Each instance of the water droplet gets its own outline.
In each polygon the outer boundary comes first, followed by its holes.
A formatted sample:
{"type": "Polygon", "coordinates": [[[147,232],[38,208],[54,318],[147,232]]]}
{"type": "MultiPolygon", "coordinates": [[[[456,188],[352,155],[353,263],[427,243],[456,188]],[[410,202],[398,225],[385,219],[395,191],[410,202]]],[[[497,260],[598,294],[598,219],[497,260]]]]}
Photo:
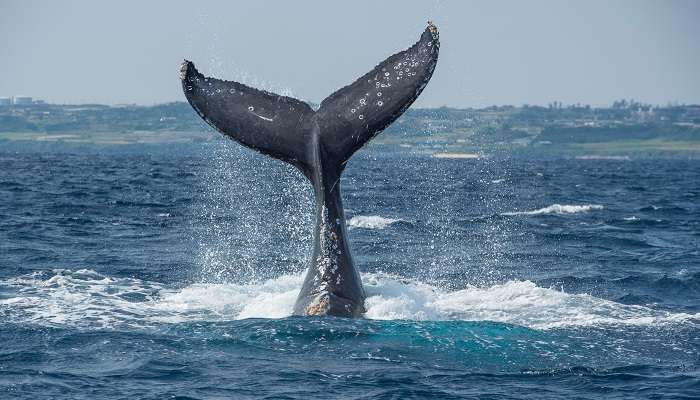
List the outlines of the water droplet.
{"type": "Polygon", "coordinates": [[[376,82],[375,86],[378,88],[379,86],[380,88],[380,82],[376,82]]]}
{"type": "Polygon", "coordinates": [[[361,113],[358,118],[361,120],[365,118],[364,117],[361,113]]]}
{"type": "Polygon", "coordinates": [[[250,111],[254,111],[254,107],[253,106],[249,106],[248,109],[250,111]]]}
{"type": "Polygon", "coordinates": [[[363,98],[361,99],[359,100],[361,101],[359,101],[361,105],[365,105],[366,104],[366,100],[363,98]]]}
{"type": "Polygon", "coordinates": [[[428,47],[432,46],[432,42],[428,42],[427,46],[430,46],[428,47]]]}
{"type": "Polygon", "coordinates": [[[389,76],[390,74],[391,73],[387,72],[386,71],[385,76],[389,76]]]}
{"type": "Polygon", "coordinates": [[[352,110],[351,108],[351,113],[355,113],[356,111],[357,110],[353,108],[352,110]]]}
{"type": "Polygon", "coordinates": [[[383,106],[383,102],[382,101],[378,101],[377,104],[379,107],[383,106]]]}
{"type": "Polygon", "coordinates": [[[405,72],[409,72],[411,70],[409,68],[405,68],[405,72]]]}
{"type": "Polygon", "coordinates": [[[229,93],[234,94],[235,92],[235,88],[234,90],[233,88],[229,90],[229,93]]]}
{"type": "Polygon", "coordinates": [[[220,93],[221,91],[221,89],[216,89],[216,93],[220,93]]]}
{"type": "Polygon", "coordinates": [[[190,91],[194,88],[191,86],[187,86],[187,90],[190,91]]]}
{"type": "Polygon", "coordinates": [[[380,97],[382,96],[382,92],[377,92],[377,96],[380,97]]]}
{"type": "Polygon", "coordinates": [[[381,84],[382,89],[383,88],[388,87],[384,84],[381,84]]]}

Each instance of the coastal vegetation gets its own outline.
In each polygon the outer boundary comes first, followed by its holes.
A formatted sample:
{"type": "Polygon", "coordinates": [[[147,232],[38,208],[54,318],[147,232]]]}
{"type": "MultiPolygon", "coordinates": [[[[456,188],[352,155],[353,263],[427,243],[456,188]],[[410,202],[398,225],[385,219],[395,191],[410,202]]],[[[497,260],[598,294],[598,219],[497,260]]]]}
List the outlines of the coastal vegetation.
{"type": "MultiPolygon", "coordinates": [[[[436,108],[428,109],[414,108],[409,110],[371,145],[406,151],[433,153],[440,152],[523,151],[623,152],[650,151],[700,152],[700,105],[679,105],[653,106],[621,99],[609,107],[593,107],[585,105],[564,105],[556,101],[546,106],[494,106],[478,109],[436,108]]],[[[176,102],[149,106],[126,105],[112,106],[94,104],[72,105],[40,104],[0,106],[0,141],[56,141],[72,143],[120,144],[197,142],[218,140],[218,135],[196,115],[185,102],[176,102]]]]}

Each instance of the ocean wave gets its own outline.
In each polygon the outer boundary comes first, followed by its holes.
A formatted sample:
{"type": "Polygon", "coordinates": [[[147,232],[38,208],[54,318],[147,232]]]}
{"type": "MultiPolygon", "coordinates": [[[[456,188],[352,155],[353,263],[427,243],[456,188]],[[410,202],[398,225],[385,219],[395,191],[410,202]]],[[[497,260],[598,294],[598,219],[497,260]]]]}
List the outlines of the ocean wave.
{"type": "MultiPolygon", "coordinates": [[[[171,288],[159,283],[130,278],[105,277],[91,270],[56,270],[51,273],[36,273],[0,281],[0,288],[6,297],[0,300],[0,317],[7,321],[55,325],[67,325],[93,329],[122,327],[147,327],[184,322],[234,320],[250,318],[283,318],[291,315],[295,300],[303,281],[303,275],[286,275],[256,284],[195,284],[182,288],[171,288]]],[[[700,314],[676,313],[635,305],[627,305],[583,294],[571,294],[539,286],[529,281],[512,281],[486,288],[469,287],[459,291],[449,291],[421,282],[380,273],[370,273],[361,275],[367,293],[365,318],[380,320],[465,321],[492,321],[540,329],[611,325],[658,325],[689,322],[700,323],[700,314]]]]}
{"type": "Polygon", "coordinates": [[[576,156],[575,159],[580,160],[606,160],[625,161],[629,161],[632,159],[627,155],[582,155],[580,156],[576,156]]]}
{"type": "Polygon", "coordinates": [[[605,207],[601,205],[590,204],[578,205],[568,205],[555,204],[539,209],[528,211],[518,211],[501,213],[505,216],[530,215],[538,215],[561,214],[569,214],[584,213],[595,210],[601,210],[605,207]]]}
{"type": "Polygon", "coordinates": [[[347,222],[348,226],[352,228],[375,229],[383,229],[392,224],[402,220],[398,219],[387,218],[379,216],[354,216],[347,222]]]}
{"type": "Polygon", "coordinates": [[[475,153],[470,153],[448,152],[438,152],[430,154],[434,158],[457,159],[474,159],[485,158],[485,156],[481,154],[475,153]]]}

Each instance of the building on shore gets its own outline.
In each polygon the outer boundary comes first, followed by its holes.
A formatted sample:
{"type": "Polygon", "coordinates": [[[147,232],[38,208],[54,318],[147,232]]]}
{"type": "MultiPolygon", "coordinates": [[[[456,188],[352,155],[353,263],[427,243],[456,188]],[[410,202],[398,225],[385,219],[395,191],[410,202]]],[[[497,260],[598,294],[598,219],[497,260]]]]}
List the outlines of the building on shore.
{"type": "Polygon", "coordinates": [[[31,105],[33,104],[32,99],[33,101],[32,97],[26,96],[15,96],[13,99],[13,104],[16,105],[31,105]]]}

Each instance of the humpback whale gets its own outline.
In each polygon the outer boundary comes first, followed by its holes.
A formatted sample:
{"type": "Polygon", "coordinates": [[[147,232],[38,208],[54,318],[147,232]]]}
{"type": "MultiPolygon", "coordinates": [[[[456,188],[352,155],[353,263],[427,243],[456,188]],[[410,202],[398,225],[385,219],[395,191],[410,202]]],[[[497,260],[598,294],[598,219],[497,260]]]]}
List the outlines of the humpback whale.
{"type": "Polygon", "coordinates": [[[360,317],[364,312],[365,293],[350,251],[341,194],[340,177],[347,163],[353,154],[398,118],[416,99],[430,80],[437,62],[439,50],[439,34],[435,25],[428,21],[428,26],[414,45],[389,57],[353,83],[338,90],[322,101],[318,109],[314,110],[306,103],[296,99],[253,88],[234,81],[227,81],[205,76],[198,71],[192,62],[185,60],[180,69],[181,84],[187,100],[201,118],[225,136],[247,147],[295,166],[311,181],[315,196],[315,225],[311,263],[294,307],[294,315],[313,316],[329,315],[343,317],[360,317]]]}

